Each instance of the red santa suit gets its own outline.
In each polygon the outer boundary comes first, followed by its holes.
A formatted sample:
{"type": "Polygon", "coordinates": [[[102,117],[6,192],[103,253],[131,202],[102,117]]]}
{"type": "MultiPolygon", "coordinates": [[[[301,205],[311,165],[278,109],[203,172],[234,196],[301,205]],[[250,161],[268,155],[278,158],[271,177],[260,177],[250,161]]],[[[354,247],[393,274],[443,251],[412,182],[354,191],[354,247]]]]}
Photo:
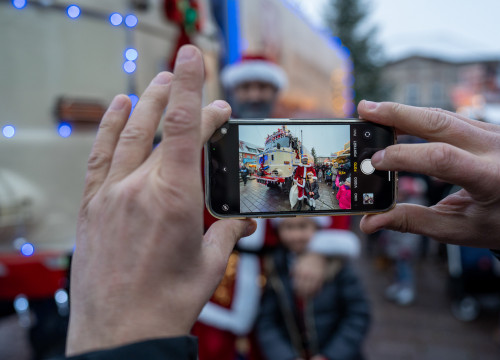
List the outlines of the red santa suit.
{"type": "Polygon", "coordinates": [[[307,173],[309,172],[313,173],[313,179],[317,179],[316,171],[312,165],[308,164],[304,165],[303,163],[299,164],[295,171],[294,178],[297,184],[298,188],[298,200],[301,200],[306,197],[304,189],[306,182],[307,177],[307,173]]]}

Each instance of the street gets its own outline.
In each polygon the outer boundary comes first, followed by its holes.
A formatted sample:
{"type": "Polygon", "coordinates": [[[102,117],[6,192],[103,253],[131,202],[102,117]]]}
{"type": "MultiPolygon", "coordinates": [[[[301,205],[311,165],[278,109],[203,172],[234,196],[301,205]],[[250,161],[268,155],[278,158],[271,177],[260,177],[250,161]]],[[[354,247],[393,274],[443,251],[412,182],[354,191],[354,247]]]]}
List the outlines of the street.
{"type": "MultiPolygon", "coordinates": [[[[282,192],[280,187],[268,187],[257,182],[253,177],[249,177],[246,186],[240,181],[240,212],[264,212],[291,211],[290,203],[288,194],[282,192]]],[[[326,210],[339,209],[338,202],[332,193],[332,189],[323,182],[318,182],[320,198],[316,200],[316,210],[326,210]]],[[[303,206],[301,211],[307,211],[310,206],[303,206]]]]}

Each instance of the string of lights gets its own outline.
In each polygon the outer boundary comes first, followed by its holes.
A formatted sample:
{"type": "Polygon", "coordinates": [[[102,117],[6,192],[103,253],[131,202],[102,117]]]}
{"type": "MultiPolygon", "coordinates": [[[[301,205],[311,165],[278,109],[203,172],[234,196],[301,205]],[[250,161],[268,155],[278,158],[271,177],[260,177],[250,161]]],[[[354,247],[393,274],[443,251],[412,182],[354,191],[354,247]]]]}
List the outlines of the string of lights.
{"type": "MultiPolygon", "coordinates": [[[[32,7],[41,7],[64,13],[69,18],[75,21],[86,16],[99,19],[104,21],[108,21],[114,27],[118,27],[122,26],[130,30],[134,30],[137,26],[139,22],[137,16],[131,13],[127,14],[122,14],[118,12],[106,13],[90,9],[83,8],[76,4],[72,4],[65,6],[58,4],[54,4],[50,1],[34,0],[30,1],[26,0],[0,0],[0,2],[10,2],[15,9],[20,10],[32,7]]],[[[128,75],[132,75],[137,69],[137,65],[136,61],[139,56],[138,50],[132,47],[128,47],[123,51],[124,60],[122,66],[123,71],[128,75]]],[[[60,122],[57,127],[57,132],[60,137],[67,138],[71,136],[72,132],[72,128],[71,124],[64,122],[60,122]]],[[[4,138],[11,139],[17,134],[17,130],[15,126],[11,124],[7,124],[2,127],[1,133],[4,138]]],[[[131,93],[129,96],[132,102],[132,110],[133,110],[139,98],[136,94],[131,93]]]]}
{"type": "MultiPolygon", "coordinates": [[[[68,17],[72,21],[78,21],[83,18],[86,17],[108,22],[112,27],[125,29],[132,32],[138,26],[139,20],[135,14],[124,14],[117,12],[106,13],[82,7],[77,4],[61,5],[48,0],[0,0],[0,3],[10,3],[12,7],[20,11],[31,8],[41,8],[57,12],[68,17]]],[[[138,50],[133,47],[127,46],[123,51],[123,62],[121,65],[122,69],[128,76],[132,76],[137,69],[137,60],[139,56],[138,50]]],[[[23,256],[29,257],[35,254],[35,246],[22,237],[18,237],[15,242],[15,247],[19,252],[23,256]]],[[[22,129],[18,129],[12,124],[6,124],[1,127],[0,135],[7,139],[13,139],[18,133],[22,133],[22,129]]],[[[56,128],[57,134],[62,138],[67,138],[71,136],[72,132],[72,124],[65,122],[59,122],[56,128]]],[[[132,110],[140,98],[135,94],[131,93],[129,96],[132,102],[132,110]]],[[[131,40],[131,37],[126,38],[131,40]]]]}

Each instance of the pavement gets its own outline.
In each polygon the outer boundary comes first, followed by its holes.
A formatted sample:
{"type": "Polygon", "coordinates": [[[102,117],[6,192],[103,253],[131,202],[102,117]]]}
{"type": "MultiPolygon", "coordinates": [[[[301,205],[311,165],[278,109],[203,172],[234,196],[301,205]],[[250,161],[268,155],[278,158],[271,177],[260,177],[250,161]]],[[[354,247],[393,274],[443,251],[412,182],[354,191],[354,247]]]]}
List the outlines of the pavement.
{"type": "MultiPolygon", "coordinates": [[[[279,186],[266,187],[268,186],[259,183],[252,177],[250,177],[245,187],[243,181],[240,181],[240,212],[266,212],[289,211],[291,210],[290,206],[289,195],[284,193],[279,186]]],[[[318,184],[320,197],[316,201],[316,210],[326,210],[339,209],[338,202],[333,193],[331,187],[322,182],[318,184]]],[[[306,211],[310,208],[307,206],[303,206],[302,211],[306,211]]]]}
{"type": "MultiPolygon", "coordinates": [[[[451,314],[451,303],[447,290],[448,270],[446,261],[437,255],[438,244],[431,240],[429,253],[425,258],[418,261],[415,268],[417,296],[414,303],[406,307],[402,307],[387,301],[384,296],[384,290],[393,280],[393,268],[386,264],[382,266],[377,258],[364,253],[355,263],[372,305],[372,326],[365,345],[366,360],[500,360],[500,314],[498,310],[482,310],[478,319],[470,322],[459,321],[451,314]]],[[[363,240],[365,250],[370,240],[360,233],[357,224],[361,217],[353,217],[354,222],[353,227],[363,240]]]]}

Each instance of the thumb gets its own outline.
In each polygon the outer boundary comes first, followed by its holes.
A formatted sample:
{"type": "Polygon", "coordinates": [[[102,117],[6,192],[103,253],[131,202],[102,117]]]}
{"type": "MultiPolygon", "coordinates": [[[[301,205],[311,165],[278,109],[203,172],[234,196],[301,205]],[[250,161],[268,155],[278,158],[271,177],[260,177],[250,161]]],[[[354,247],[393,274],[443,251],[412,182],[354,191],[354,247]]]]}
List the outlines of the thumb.
{"type": "Polygon", "coordinates": [[[243,220],[228,219],[224,220],[220,220],[212,224],[204,236],[204,240],[205,244],[217,247],[222,254],[229,256],[237,241],[241,238],[253,234],[257,227],[255,220],[249,219],[243,220]]]}

